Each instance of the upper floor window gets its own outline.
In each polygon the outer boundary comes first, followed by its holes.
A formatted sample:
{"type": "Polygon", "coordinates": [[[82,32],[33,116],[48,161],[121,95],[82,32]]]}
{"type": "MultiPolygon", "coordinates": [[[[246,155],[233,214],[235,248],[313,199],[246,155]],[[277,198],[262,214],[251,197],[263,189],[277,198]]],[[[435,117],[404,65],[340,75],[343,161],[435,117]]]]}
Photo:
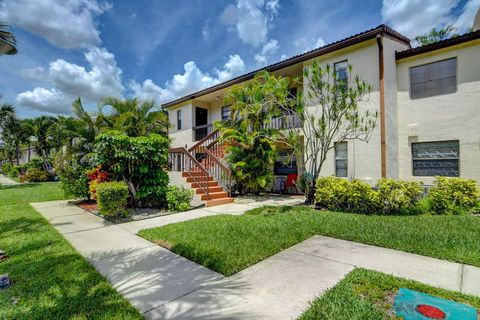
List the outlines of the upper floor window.
{"type": "Polygon", "coordinates": [[[182,110],[177,110],[177,130],[181,130],[182,128],[182,110]]]}
{"type": "Polygon", "coordinates": [[[348,85],[348,61],[346,60],[334,64],[334,71],[336,75],[336,80],[339,84],[344,85],[341,87],[347,87],[348,85]]]}
{"type": "Polygon", "coordinates": [[[229,105],[227,106],[222,106],[221,111],[221,115],[222,121],[225,121],[230,119],[231,113],[231,106],[229,105]]]}
{"type": "Polygon", "coordinates": [[[457,59],[455,58],[444,60],[431,63],[415,67],[410,68],[410,95],[411,99],[415,99],[429,97],[437,95],[447,94],[456,92],[457,88],[457,59]]]}
{"type": "Polygon", "coordinates": [[[336,143],[335,144],[335,175],[338,177],[348,177],[348,143],[346,142],[338,142],[336,143]]]}
{"type": "Polygon", "coordinates": [[[455,177],[459,176],[459,140],[453,140],[451,141],[428,142],[412,143],[413,176],[450,176],[455,177]]]}

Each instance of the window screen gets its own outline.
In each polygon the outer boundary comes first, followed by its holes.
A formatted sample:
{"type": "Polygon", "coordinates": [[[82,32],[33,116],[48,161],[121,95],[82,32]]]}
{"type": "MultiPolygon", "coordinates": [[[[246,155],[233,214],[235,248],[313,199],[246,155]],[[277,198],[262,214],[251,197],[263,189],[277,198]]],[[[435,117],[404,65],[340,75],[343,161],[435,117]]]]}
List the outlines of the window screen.
{"type": "Polygon", "coordinates": [[[221,109],[221,113],[222,121],[225,121],[230,119],[231,110],[231,106],[223,106],[221,109]]]}
{"type": "Polygon", "coordinates": [[[337,79],[336,79],[339,83],[345,85],[341,87],[347,88],[346,87],[348,86],[348,62],[347,60],[340,62],[334,64],[334,70],[337,76],[337,79]]]}
{"type": "Polygon", "coordinates": [[[457,91],[457,61],[455,57],[451,59],[445,60],[410,68],[410,95],[412,99],[415,99],[429,97],[437,95],[453,93],[457,91]]]}
{"type": "Polygon", "coordinates": [[[335,173],[337,177],[348,177],[348,146],[347,142],[337,142],[339,143],[335,143],[335,173]]]}
{"type": "Polygon", "coordinates": [[[459,176],[459,140],[453,141],[431,142],[416,143],[412,143],[413,175],[414,176],[450,176],[455,177],[459,176]]]}
{"type": "Polygon", "coordinates": [[[178,110],[177,113],[177,130],[181,130],[182,126],[182,115],[181,110],[178,110]]]}

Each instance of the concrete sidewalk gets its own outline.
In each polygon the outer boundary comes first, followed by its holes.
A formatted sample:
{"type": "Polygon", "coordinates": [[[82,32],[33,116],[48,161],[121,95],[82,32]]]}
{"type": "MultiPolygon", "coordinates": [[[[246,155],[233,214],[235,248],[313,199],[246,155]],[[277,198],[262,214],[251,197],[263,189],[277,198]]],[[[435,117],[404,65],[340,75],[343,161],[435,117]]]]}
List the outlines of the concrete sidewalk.
{"type": "Polygon", "coordinates": [[[72,243],[74,247],[92,263],[112,284],[122,294],[149,319],[290,319],[299,316],[313,298],[333,286],[357,266],[423,282],[434,286],[480,296],[480,268],[440,260],[413,254],[321,236],[316,236],[279,253],[228,278],[190,261],[139,237],[135,233],[141,229],[223,213],[240,214],[248,209],[268,203],[282,204],[277,198],[245,203],[235,203],[216,207],[193,210],[188,212],[118,225],[114,225],[77,207],[69,205],[67,201],[60,201],[32,204],[58,230],[72,243]]]}
{"type": "Polygon", "coordinates": [[[18,185],[19,183],[1,174],[0,175],[0,185],[18,185]]]}

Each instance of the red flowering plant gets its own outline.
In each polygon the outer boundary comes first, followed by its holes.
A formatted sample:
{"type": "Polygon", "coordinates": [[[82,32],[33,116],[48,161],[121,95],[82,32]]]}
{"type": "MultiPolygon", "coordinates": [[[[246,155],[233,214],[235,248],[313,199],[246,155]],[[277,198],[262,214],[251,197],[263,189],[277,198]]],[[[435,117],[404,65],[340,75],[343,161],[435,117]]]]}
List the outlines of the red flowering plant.
{"type": "Polygon", "coordinates": [[[109,181],[110,175],[110,173],[105,170],[102,165],[100,165],[87,171],[86,173],[89,179],[89,188],[90,198],[95,201],[96,201],[96,190],[97,186],[99,183],[109,181]]]}

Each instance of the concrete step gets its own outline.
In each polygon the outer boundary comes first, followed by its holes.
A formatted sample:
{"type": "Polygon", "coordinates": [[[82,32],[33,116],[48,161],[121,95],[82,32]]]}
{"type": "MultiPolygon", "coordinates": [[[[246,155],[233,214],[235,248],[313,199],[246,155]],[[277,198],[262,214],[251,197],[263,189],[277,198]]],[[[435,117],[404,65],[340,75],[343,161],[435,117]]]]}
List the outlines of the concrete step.
{"type": "Polygon", "coordinates": [[[220,192],[209,192],[209,193],[208,197],[207,194],[202,194],[201,196],[201,200],[210,200],[222,198],[228,197],[228,196],[227,192],[222,191],[220,192]]]}
{"type": "Polygon", "coordinates": [[[224,197],[226,198],[221,198],[209,200],[208,199],[205,203],[206,207],[210,207],[225,204],[231,203],[235,200],[234,199],[229,197],[224,197]]]}
{"type": "MultiPolygon", "coordinates": [[[[217,184],[216,186],[209,186],[209,192],[222,192],[223,190],[223,188],[217,184]]],[[[204,194],[204,193],[203,189],[199,188],[195,188],[196,190],[196,194],[204,194]]]]}

